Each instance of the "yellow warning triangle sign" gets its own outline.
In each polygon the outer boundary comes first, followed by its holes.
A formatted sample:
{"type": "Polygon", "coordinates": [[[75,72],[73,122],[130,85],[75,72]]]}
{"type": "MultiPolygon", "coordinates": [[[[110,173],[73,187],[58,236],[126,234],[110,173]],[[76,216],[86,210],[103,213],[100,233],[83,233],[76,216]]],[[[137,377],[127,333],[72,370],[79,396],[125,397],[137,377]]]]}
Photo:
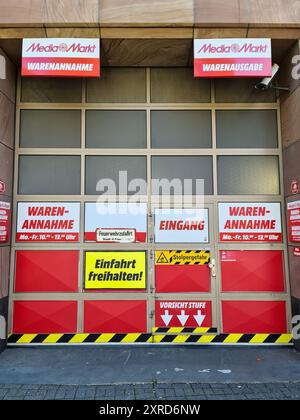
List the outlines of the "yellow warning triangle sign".
{"type": "Polygon", "coordinates": [[[169,260],[164,253],[165,252],[161,252],[161,253],[157,259],[156,263],[161,264],[168,264],[169,262],[169,260]]]}

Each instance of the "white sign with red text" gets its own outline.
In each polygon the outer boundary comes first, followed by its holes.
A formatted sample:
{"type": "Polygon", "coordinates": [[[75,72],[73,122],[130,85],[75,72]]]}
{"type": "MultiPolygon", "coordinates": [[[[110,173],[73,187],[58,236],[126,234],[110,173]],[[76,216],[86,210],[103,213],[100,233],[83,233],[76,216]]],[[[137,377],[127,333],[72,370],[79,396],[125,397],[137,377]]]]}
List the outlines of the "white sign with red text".
{"type": "Polygon", "coordinates": [[[72,77],[100,77],[100,39],[91,39],[69,38],[65,39],[59,38],[45,38],[43,39],[23,39],[22,62],[22,76],[72,77]]]}
{"type": "Polygon", "coordinates": [[[160,243],[209,243],[208,211],[208,209],[155,209],[155,242],[160,243]]]}
{"type": "Polygon", "coordinates": [[[147,203],[116,203],[85,203],[85,232],[84,236],[86,242],[113,243],[127,243],[146,242],[147,234],[147,203]]]}
{"type": "Polygon", "coordinates": [[[272,60],[271,39],[252,39],[195,39],[194,44],[194,71],[195,77],[207,77],[211,78],[226,77],[268,77],[272,75],[272,60]]]}
{"type": "Polygon", "coordinates": [[[288,220],[289,240],[291,242],[300,242],[300,202],[299,200],[297,201],[290,202],[287,204],[288,212],[288,220]]]}
{"type": "Polygon", "coordinates": [[[18,203],[17,224],[17,229],[16,238],[17,242],[79,242],[80,218],[80,203],[44,202],[37,202],[25,203],[18,203]]]}
{"type": "Polygon", "coordinates": [[[10,203],[6,202],[0,202],[0,243],[5,243],[9,241],[10,221],[10,203]]]}
{"type": "Polygon", "coordinates": [[[280,203],[219,203],[219,240],[222,242],[282,242],[282,237],[281,212],[281,207],[280,203]]]}

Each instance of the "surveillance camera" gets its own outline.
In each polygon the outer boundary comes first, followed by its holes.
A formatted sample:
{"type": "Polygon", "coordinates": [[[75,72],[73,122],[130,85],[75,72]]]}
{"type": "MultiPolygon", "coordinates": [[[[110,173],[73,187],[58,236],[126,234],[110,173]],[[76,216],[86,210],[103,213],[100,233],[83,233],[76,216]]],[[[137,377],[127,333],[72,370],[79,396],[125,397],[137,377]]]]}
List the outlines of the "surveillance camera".
{"type": "Polygon", "coordinates": [[[255,85],[255,89],[263,91],[266,90],[272,86],[272,83],[275,77],[278,72],[280,67],[276,64],[274,64],[272,68],[272,76],[270,77],[264,78],[262,81],[255,85]]]}

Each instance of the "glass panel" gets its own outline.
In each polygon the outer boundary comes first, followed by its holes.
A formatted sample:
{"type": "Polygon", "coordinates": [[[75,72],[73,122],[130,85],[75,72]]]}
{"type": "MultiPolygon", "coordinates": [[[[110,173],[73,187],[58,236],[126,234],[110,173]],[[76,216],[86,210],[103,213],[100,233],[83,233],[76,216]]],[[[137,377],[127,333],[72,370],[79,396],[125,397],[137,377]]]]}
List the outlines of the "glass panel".
{"type": "Polygon", "coordinates": [[[93,78],[87,80],[87,102],[102,103],[141,103],[146,102],[146,69],[142,68],[101,68],[101,79],[93,78]]]}
{"type": "MultiPolygon", "coordinates": [[[[209,195],[213,194],[213,184],[212,180],[213,176],[212,171],[212,156],[199,156],[201,157],[188,156],[184,157],[180,156],[156,156],[152,158],[152,179],[166,179],[170,181],[179,179],[183,185],[184,180],[190,179],[194,181],[197,179],[204,180],[205,195],[209,195]]],[[[195,182],[193,182],[193,194],[195,194],[195,182]]]]}
{"type": "Polygon", "coordinates": [[[211,135],[211,111],[151,111],[151,124],[152,146],[154,148],[210,148],[212,144],[211,135]]]}
{"type": "Polygon", "coordinates": [[[258,195],[262,194],[267,195],[276,195],[280,193],[279,178],[279,164],[277,156],[218,156],[218,194],[223,195],[258,195]]]}
{"type": "Polygon", "coordinates": [[[81,103],[82,99],[82,80],[75,78],[58,78],[36,77],[32,77],[28,78],[22,78],[21,87],[21,102],[34,102],[39,103],[43,102],[48,103],[81,103]]]}
{"type": "Polygon", "coordinates": [[[260,91],[255,89],[255,85],[262,79],[243,78],[239,79],[229,79],[221,79],[215,80],[215,92],[216,102],[233,103],[248,103],[252,102],[263,103],[270,102],[268,103],[276,102],[276,95],[275,90],[270,89],[265,91],[260,91]]]}
{"type": "Polygon", "coordinates": [[[224,111],[217,111],[217,148],[278,148],[278,143],[277,120],[277,115],[275,110],[228,110],[224,111]]]}
{"type": "Polygon", "coordinates": [[[105,110],[103,111],[87,111],[86,116],[86,148],[146,148],[146,111],[114,111],[105,110]]]}
{"type": "Polygon", "coordinates": [[[20,120],[20,147],[27,148],[79,148],[81,145],[81,111],[75,110],[22,110],[20,120]]]}
{"type": "Polygon", "coordinates": [[[80,194],[80,182],[81,164],[79,156],[26,156],[24,155],[19,157],[19,181],[18,190],[19,194],[42,195],[75,195],[80,194]]]}
{"type": "Polygon", "coordinates": [[[194,78],[193,72],[193,68],[153,68],[151,71],[151,102],[164,103],[206,103],[210,102],[211,95],[210,88],[211,85],[209,80],[207,79],[194,78]]]}
{"type": "MultiPolygon", "coordinates": [[[[140,156],[86,156],[86,194],[91,195],[97,195],[103,191],[109,195],[113,195],[118,194],[123,195],[127,195],[127,185],[133,180],[137,180],[137,183],[141,183],[141,181],[145,181],[139,192],[140,195],[146,195],[147,191],[145,183],[147,178],[147,161],[146,157],[140,156]],[[110,180],[109,184],[112,188],[106,191],[107,184],[104,180],[110,180]],[[98,186],[99,191],[97,191],[97,183],[102,180],[104,185],[98,186]],[[120,190],[120,179],[122,182],[122,186],[124,191],[120,190]],[[127,175],[120,173],[120,171],[127,171],[127,175]]],[[[128,196],[136,193],[137,184],[131,185],[134,191],[128,191],[128,196]]]]}

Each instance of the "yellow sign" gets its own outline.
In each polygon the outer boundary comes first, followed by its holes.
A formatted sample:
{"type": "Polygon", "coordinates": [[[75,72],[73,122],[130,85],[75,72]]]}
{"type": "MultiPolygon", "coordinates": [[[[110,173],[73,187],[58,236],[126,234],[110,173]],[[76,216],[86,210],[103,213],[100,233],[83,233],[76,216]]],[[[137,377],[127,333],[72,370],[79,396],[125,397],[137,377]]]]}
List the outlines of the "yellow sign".
{"type": "Polygon", "coordinates": [[[85,257],[85,289],[146,289],[146,252],[123,252],[86,252],[85,257]]]}
{"type": "Polygon", "coordinates": [[[210,260],[210,251],[205,250],[189,251],[168,251],[164,250],[162,251],[155,251],[155,257],[156,265],[200,265],[209,264],[210,260]]]}

